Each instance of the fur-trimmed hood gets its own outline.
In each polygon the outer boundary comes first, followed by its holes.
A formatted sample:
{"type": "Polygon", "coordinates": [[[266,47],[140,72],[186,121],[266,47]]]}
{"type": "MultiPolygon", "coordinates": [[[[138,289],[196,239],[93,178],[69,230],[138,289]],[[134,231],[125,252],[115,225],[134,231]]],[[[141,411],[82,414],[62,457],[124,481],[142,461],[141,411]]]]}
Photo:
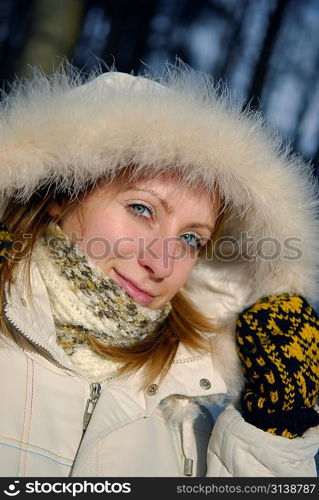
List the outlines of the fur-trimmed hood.
{"type": "Polygon", "coordinates": [[[52,78],[37,73],[29,83],[18,83],[10,94],[3,98],[0,125],[0,193],[3,211],[7,199],[13,197],[25,202],[36,189],[54,184],[59,189],[77,192],[103,175],[111,179],[122,166],[135,163],[137,175],[142,170],[152,176],[160,172],[179,172],[182,179],[197,181],[201,185],[212,192],[216,183],[230,209],[223,233],[224,253],[229,254],[229,249],[238,248],[230,259],[210,258],[199,260],[184,289],[201,310],[232,332],[238,312],[262,296],[287,292],[303,295],[311,302],[316,301],[319,286],[318,263],[319,242],[317,184],[310,166],[284,148],[277,135],[263,124],[260,114],[242,110],[242,104],[233,102],[228,93],[215,88],[210,77],[181,65],[167,67],[161,78],[155,79],[147,75],[138,77],[112,71],[84,80],[72,71],[59,71],[52,78]]]}

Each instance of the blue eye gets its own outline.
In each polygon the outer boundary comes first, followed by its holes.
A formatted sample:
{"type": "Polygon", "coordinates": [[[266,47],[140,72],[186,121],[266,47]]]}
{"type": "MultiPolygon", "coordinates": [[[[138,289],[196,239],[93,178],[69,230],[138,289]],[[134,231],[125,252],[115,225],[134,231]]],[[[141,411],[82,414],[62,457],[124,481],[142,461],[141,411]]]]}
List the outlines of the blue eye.
{"type": "Polygon", "coordinates": [[[148,210],[150,214],[154,213],[151,211],[151,209],[144,205],[139,203],[134,203],[130,205],[128,205],[128,206],[132,215],[137,216],[135,217],[149,218],[143,214],[145,214],[144,210],[148,210]],[[133,207],[138,207],[138,209],[137,209],[133,207]]]}
{"type": "Polygon", "coordinates": [[[201,238],[197,237],[195,234],[191,233],[184,233],[186,234],[181,236],[185,236],[193,238],[193,242],[186,242],[188,243],[192,246],[198,247],[196,248],[199,249],[203,246],[203,244],[201,241],[201,238]]]}

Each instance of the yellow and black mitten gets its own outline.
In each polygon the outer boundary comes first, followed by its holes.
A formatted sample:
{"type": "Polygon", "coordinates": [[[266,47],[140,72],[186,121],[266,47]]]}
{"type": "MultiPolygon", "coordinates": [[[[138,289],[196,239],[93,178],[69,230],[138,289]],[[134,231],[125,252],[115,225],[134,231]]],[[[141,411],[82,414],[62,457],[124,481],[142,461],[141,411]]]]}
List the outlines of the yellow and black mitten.
{"type": "Polygon", "coordinates": [[[319,395],[319,318],[312,307],[303,297],[286,293],[279,295],[270,295],[262,298],[239,314],[236,329],[236,339],[238,352],[246,379],[246,383],[240,401],[240,410],[245,420],[259,428],[270,433],[290,438],[302,435],[308,428],[319,424],[319,413],[314,409],[319,395]]]}
{"type": "Polygon", "coordinates": [[[13,239],[12,235],[6,226],[4,225],[0,222],[0,270],[2,265],[2,264],[6,256],[8,251],[13,244],[13,239]]]}

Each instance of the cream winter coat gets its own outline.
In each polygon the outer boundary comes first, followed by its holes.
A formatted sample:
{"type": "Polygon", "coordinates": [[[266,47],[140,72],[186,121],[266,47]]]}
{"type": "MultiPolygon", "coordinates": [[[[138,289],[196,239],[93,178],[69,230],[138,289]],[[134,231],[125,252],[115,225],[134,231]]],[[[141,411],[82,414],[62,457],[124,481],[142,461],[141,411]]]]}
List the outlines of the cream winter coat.
{"type": "Polygon", "coordinates": [[[76,192],[102,175],[112,178],[120,167],[132,163],[151,176],[160,171],[179,171],[189,179],[198,179],[206,189],[213,190],[215,182],[231,208],[225,227],[226,249],[232,248],[234,240],[239,244],[234,259],[199,260],[184,289],[200,310],[214,319],[224,334],[212,333],[211,354],[199,356],[180,346],[176,360],[162,384],[156,383],[145,391],[139,391],[139,372],[132,378],[120,377],[105,381],[101,387],[91,387],[86,379],[76,371],[64,352],[55,342],[55,330],[46,289],[36,266],[32,267],[32,287],[35,306],[29,304],[21,275],[7,298],[6,314],[18,336],[16,344],[3,337],[1,347],[1,400],[5,402],[0,418],[1,441],[0,452],[1,475],[8,476],[171,476],[192,475],[225,476],[316,476],[314,458],[319,446],[319,428],[309,429],[302,437],[291,440],[266,433],[245,422],[234,407],[243,382],[233,338],[238,313],[262,296],[286,292],[300,294],[313,304],[318,294],[318,237],[316,185],[309,167],[280,147],[280,141],[263,126],[258,115],[245,115],[226,97],[218,97],[208,78],[186,69],[173,69],[162,86],[152,80],[113,72],[101,76],[84,85],[61,75],[51,82],[39,75],[28,89],[19,87],[12,96],[4,100],[0,128],[0,187],[4,211],[7,199],[13,196],[24,203],[37,188],[55,183],[57,187],[76,192]],[[214,424],[210,405],[225,399],[231,401],[214,424]],[[93,414],[82,436],[83,417],[88,411],[93,414]],[[89,403],[90,389],[100,394],[96,404],[89,403]],[[248,246],[239,236],[243,234],[249,238],[248,246]]]}
{"type": "Polygon", "coordinates": [[[1,435],[0,458],[2,476],[111,476],[115,477],[146,476],[247,476],[317,476],[314,458],[319,442],[319,428],[311,428],[302,436],[292,440],[271,435],[245,422],[238,411],[230,403],[219,416],[215,425],[209,409],[212,404],[233,391],[238,383],[232,342],[227,336],[213,339],[214,356],[198,356],[188,352],[181,345],[173,366],[162,384],[153,384],[144,391],[139,390],[140,378],[138,373],[132,378],[123,377],[107,380],[101,384],[100,396],[94,409],[88,403],[92,398],[93,385],[77,372],[65,353],[55,342],[55,330],[46,289],[38,271],[34,268],[32,274],[36,308],[30,307],[23,282],[19,280],[6,307],[6,315],[21,334],[16,345],[4,339],[1,351],[1,375],[0,398],[5,402],[1,414],[1,435]],[[89,411],[93,414],[83,437],[82,430],[84,418],[89,411]],[[194,404],[195,400],[205,405],[201,410],[194,404]]]}

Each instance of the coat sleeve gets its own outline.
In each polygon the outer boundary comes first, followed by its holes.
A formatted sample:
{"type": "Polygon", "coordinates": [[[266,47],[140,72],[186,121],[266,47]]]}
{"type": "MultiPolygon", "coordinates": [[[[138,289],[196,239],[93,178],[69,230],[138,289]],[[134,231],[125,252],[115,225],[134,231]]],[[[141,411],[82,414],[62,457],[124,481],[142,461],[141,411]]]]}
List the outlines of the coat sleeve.
{"type": "Polygon", "coordinates": [[[264,476],[277,477],[317,477],[315,457],[319,447],[319,426],[310,428],[300,437],[290,439],[268,433],[246,422],[233,405],[229,404],[219,416],[214,426],[208,446],[207,467],[207,477],[260,477],[264,476]]]}

